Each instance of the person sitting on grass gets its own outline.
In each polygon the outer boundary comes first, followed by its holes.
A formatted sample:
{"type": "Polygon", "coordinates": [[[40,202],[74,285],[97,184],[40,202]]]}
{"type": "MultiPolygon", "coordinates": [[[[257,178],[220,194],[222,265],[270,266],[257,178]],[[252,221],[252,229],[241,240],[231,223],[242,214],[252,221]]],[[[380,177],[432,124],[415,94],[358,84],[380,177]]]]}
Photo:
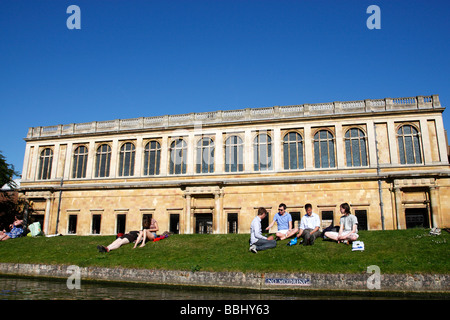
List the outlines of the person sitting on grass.
{"type": "Polygon", "coordinates": [[[292,217],[290,213],[286,212],[286,206],[283,202],[279,206],[278,211],[275,215],[272,222],[266,229],[266,230],[270,230],[274,224],[276,222],[277,222],[278,230],[276,234],[277,238],[280,240],[284,240],[292,236],[296,233],[297,233],[298,229],[293,229],[292,226],[292,217]]]}
{"type": "Polygon", "coordinates": [[[344,243],[348,244],[353,241],[357,240],[359,236],[357,232],[358,232],[357,227],[358,223],[356,215],[351,215],[350,211],[350,207],[347,202],[340,205],[340,212],[344,215],[340,219],[340,223],[339,232],[333,232],[331,231],[325,232],[325,236],[339,243],[344,243]]]}
{"type": "Polygon", "coordinates": [[[291,241],[290,245],[297,244],[298,238],[302,237],[304,239],[303,244],[304,246],[309,245],[313,245],[316,238],[320,236],[320,219],[317,214],[312,212],[312,205],[308,203],[305,207],[306,214],[301,218],[299,230],[297,237],[292,240],[291,241]]]}
{"type": "Polygon", "coordinates": [[[152,217],[150,222],[148,219],[144,219],[143,226],[143,230],[139,231],[139,235],[137,239],[133,248],[134,249],[141,241],[142,240],[140,247],[144,247],[146,243],[147,239],[149,240],[147,241],[153,241],[157,236],[156,231],[160,230],[159,229],[158,222],[154,219],[152,217]]]}
{"type": "Polygon", "coordinates": [[[16,214],[14,219],[15,219],[13,223],[9,226],[11,231],[7,232],[4,229],[3,232],[0,232],[0,240],[3,241],[20,237],[23,233],[24,232],[23,227],[23,223],[24,223],[22,215],[18,214],[16,214]]]}
{"type": "Polygon", "coordinates": [[[140,231],[130,231],[129,233],[125,233],[124,235],[119,237],[113,242],[109,245],[107,247],[100,245],[97,246],[98,251],[102,253],[106,253],[119,248],[123,245],[130,243],[132,243],[137,240],[140,231]]]}
{"type": "Polygon", "coordinates": [[[249,251],[256,253],[260,251],[268,249],[275,248],[277,244],[273,237],[273,236],[266,237],[262,235],[261,225],[261,221],[266,217],[267,213],[266,208],[260,207],[256,216],[251,223],[250,232],[250,246],[249,251]]]}

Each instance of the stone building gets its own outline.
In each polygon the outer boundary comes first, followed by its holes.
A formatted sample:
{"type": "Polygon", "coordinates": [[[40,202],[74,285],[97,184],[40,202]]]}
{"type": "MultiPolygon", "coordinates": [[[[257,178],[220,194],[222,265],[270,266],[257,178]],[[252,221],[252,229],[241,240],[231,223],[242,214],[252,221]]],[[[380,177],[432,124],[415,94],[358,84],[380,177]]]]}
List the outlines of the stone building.
{"type": "Polygon", "coordinates": [[[159,222],[160,232],[167,230],[179,233],[248,233],[251,221],[261,205],[267,209],[270,221],[281,203],[285,203],[296,224],[304,213],[304,205],[309,202],[322,220],[322,225],[339,224],[339,204],[348,202],[360,221],[360,230],[403,229],[417,226],[430,227],[450,227],[450,173],[446,136],[442,116],[444,110],[437,95],[283,106],[161,116],[30,128],[27,137],[20,194],[33,201],[34,219],[42,222],[44,232],[83,235],[99,234],[106,235],[140,229],[144,217],[153,217],[159,222]]]}

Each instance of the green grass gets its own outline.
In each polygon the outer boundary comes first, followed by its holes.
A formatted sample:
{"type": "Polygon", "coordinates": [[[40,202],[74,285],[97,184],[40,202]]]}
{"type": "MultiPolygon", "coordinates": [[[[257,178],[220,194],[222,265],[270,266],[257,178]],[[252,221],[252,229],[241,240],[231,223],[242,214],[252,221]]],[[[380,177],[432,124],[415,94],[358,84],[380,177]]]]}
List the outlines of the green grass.
{"type": "Polygon", "coordinates": [[[107,245],[114,240],[115,236],[65,236],[49,238],[41,237],[32,238],[27,237],[0,242],[0,262],[77,265],[82,267],[90,266],[160,269],[199,271],[288,272],[349,273],[364,273],[369,265],[378,265],[383,273],[431,273],[444,274],[449,273],[450,234],[443,230],[441,236],[429,236],[429,229],[410,229],[408,230],[382,231],[360,231],[360,240],[365,243],[365,252],[351,251],[351,246],[317,239],[315,245],[306,247],[299,245],[291,247],[287,246],[288,240],[278,242],[276,248],[252,254],[248,250],[249,234],[227,235],[174,235],[162,241],[149,243],[143,248],[132,249],[133,245],[129,244],[107,254],[98,253],[97,244],[107,245]]]}

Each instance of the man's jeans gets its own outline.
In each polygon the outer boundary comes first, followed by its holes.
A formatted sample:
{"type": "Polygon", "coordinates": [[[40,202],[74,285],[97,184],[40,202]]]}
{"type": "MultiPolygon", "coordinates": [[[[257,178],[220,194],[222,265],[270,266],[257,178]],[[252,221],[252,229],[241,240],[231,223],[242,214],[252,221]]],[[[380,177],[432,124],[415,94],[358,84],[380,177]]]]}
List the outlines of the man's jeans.
{"type": "Polygon", "coordinates": [[[276,244],[276,240],[272,240],[260,239],[255,243],[254,244],[256,247],[257,252],[258,251],[260,251],[268,249],[275,248],[277,243],[276,244]]]}

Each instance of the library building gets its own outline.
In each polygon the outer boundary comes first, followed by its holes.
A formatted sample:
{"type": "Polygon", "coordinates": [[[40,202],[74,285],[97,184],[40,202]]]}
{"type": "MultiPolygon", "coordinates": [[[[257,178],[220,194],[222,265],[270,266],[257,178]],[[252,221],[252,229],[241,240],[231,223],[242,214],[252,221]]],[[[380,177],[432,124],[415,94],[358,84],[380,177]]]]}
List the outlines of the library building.
{"type": "MultiPolygon", "coordinates": [[[[322,227],[339,224],[341,203],[347,202],[358,219],[360,230],[387,230],[413,228],[450,227],[450,173],[447,137],[443,121],[443,110],[438,95],[376,99],[254,108],[88,122],[28,128],[21,182],[19,194],[32,202],[31,222],[39,221],[45,234],[82,235],[111,235],[142,229],[143,219],[152,217],[158,221],[159,233],[166,231],[182,234],[203,233],[215,234],[234,233],[249,233],[251,222],[260,206],[266,208],[269,214],[263,224],[268,225],[278,211],[279,203],[285,203],[296,228],[305,212],[304,207],[309,202],[321,219],[322,227]]],[[[276,232],[276,223],[270,232],[276,232]]]]}

